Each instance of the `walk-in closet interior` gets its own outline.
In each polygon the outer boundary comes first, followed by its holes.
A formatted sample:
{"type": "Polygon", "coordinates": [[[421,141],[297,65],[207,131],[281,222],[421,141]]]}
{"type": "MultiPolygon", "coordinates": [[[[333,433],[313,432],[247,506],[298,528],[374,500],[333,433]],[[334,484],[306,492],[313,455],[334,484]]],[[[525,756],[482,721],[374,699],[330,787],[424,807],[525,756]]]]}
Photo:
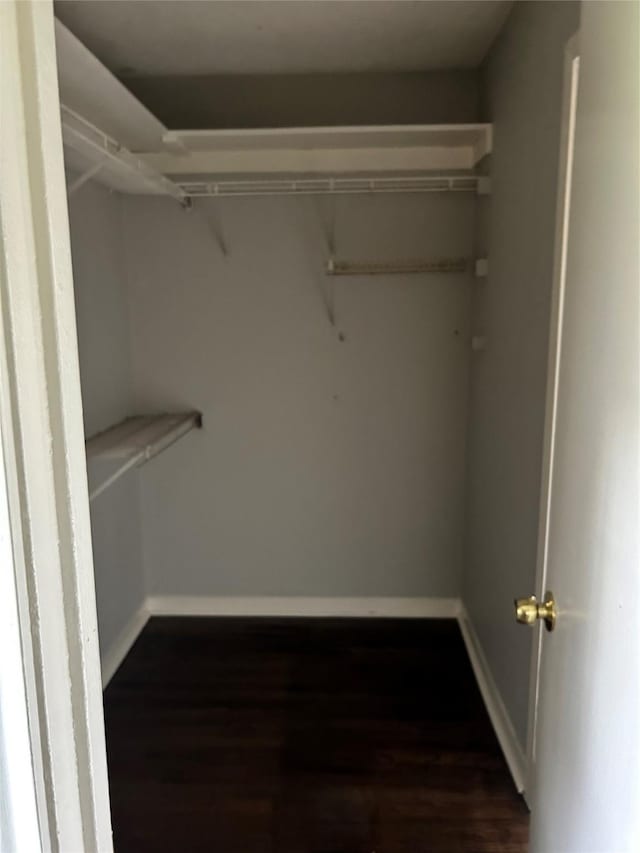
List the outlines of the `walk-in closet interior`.
{"type": "MultiPolygon", "coordinates": [[[[395,626],[398,660],[428,659],[442,691],[454,691],[435,716],[455,724],[476,703],[484,739],[496,752],[489,767],[477,753],[464,765],[469,787],[493,799],[494,822],[469,840],[427,845],[415,828],[429,811],[423,798],[403,843],[366,847],[353,828],[366,810],[386,807],[357,800],[357,821],[325,778],[320,810],[339,814],[347,841],[337,841],[301,818],[292,833],[303,841],[261,846],[263,813],[255,803],[216,818],[221,834],[184,850],[525,850],[507,819],[526,824],[526,809],[517,792],[525,788],[532,632],[515,625],[512,599],[533,589],[536,573],[565,46],[580,25],[578,2],[66,2],[54,3],[98,615],[110,768],[116,849],[156,849],[121,823],[146,769],[132,733],[147,707],[169,715],[165,689],[193,665],[190,655],[207,652],[198,679],[238,666],[235,694],[225,681],[223,707],[236,723],[224,733],[236,747],[227,784],[252,785],[235,774],[244,754],[233,738],[250,735],[242,691],[285,664],[285,632],[295,624],[295,643],[321,644],[323,624],[342,666],[346,696],[361,647],[376,648],[376,640],[357,639],[358,624],[395,626]],[[257,675],[235,652],[250,645],[259,658],[261,641],[275,654],[257,675]],[[459,644],[460,671],[451,667],[448,643],[459,644]],[[151,662],[142,675],[136,649],[149,652],[151,662]],[[145,701],[135,699],[137,677],[146,678],[145,701]]],[[[216,734],[209,732],[174,772],[154,777],[154,796],[143,806],[167,839],[197,819],[189,809],[162,823],[200,751],[205,763],[216,734]]],[[[217,702],[214,682],[190,707],[188,728],[200,725],[204,704],[217,702]]],[[[390,752],[370,769],[379,781],[397,758],[390,752]]],[[[252,710],[266,715],[275,699],[267,690],[252,710]]],[[[392,657],[375,658],[383,681],[392,657]]],[[[153,767],[154,745],[149,739],[145,756],[153,767]]],[[[420,727],[420,696],[411,720],[420,727]]]]}

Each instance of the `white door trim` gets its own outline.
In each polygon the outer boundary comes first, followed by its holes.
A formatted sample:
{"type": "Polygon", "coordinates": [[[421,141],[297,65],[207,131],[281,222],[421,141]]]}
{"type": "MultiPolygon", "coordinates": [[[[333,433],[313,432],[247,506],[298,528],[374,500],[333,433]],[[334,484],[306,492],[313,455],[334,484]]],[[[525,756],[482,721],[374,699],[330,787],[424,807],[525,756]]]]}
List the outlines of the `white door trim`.
{"type": "MultiPolygon", "coordinates": [[[[565,48],[563,84],[562,113],[554,250],[554,263],[551,299],[543,455],[541,478],[535,594],[541,601],[546,585],[549,523],[551,508],[552,478],[562,336],[572,172],[578,87],[579,49],[579,34],[575,33],[568,41],[565,48]]],[[[528,801],[532,803],[535,756],[539,674],[541,656],[542,628],[538,625],[534,628],[536,635],[533,643],[530,671],[527,747],[527,771],[526,788],[528,801]]]]}
{"type": "Polygon", "coordinates": [[[6,367],[0,406],[20,620],[27,683],[31,748],[35,774],[40,780],[37,793],[42,848],[51,851],[112,851],[87,486],[66,197],[57,80],[52,2],[0,2],[0,201],[0,357],[6,367]]]}
{"type": "MultiPolygon", "coordinates": [[[[38,808],[38,794],[43,801],[41,766],[36,766],[33,757],[31,730],[37,735],[37,726],[30,726],[29,699],[34,703],[35,687],[29,634],[21,631],[20,606],[25,600],[24,575],[15,570],[23,567],[23,556],[19,541],[15,541],[9,510],[10,501],[16,499],[15,480],[5,464],[4,449],[11,439],[4,433],[3,418],[0,414],[0,428],[2,434],[0,444],[0,649],[0,846],[0,850],[37,851],[42,849],[41,837],[49,835],[45,812],[41,826],[38,808]]],[[[0,413],[6,412],[5,396],[7,373],[3,358],[0,362],[0,413]]],[[[2,267],[0,258],[0,277],[2,267]]]]}

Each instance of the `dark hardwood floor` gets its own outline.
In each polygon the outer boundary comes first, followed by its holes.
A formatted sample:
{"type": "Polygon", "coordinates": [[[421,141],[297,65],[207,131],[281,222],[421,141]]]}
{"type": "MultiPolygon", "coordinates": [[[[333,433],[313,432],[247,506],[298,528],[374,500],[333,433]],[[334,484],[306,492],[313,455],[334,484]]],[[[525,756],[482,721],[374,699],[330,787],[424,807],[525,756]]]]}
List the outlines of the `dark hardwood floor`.
{"type": "Polygon", "coordinates": [[[527,848],[528,812],[512,783],[478,691],[457,625],[453,620],[250,619],[155,618],[150,621],[104,694],[115,852],[220,853],[523,853],[527,848]]]}

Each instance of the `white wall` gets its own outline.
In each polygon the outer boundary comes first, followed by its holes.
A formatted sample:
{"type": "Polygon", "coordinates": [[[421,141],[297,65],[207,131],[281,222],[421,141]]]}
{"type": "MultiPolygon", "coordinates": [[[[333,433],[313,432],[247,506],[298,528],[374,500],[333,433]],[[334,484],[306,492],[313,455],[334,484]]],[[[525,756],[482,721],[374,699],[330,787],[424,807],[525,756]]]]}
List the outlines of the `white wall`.
{"type": "Polygon", "coordinates": [[[464,582],[464,600],[523,749],[526,741],[531,633],[514,622],[512,598],[534,592],[549,328],[560,129],[564,45],[579,25],[579,3],[517,3],[488,59],[484,74],[485,120],[494,122],[494,149],[491,166],[493,193],[480,209],[479,240],[489,245],[490,277],[475,291],[472,322],[475,334],[487,335],[487,350],[474,355],[471,371],[466,567],[464,582]]]}
{"type": "MultiPolygon", "coordinates": [[[[90,436],[132,414],[133,403],[126,285],[121,228],[122,198],[90,182],[71,197],[69,202],[73,267],[85,433],[90,436]]],[[[140,536],[138,474],[132,472],[91,503],[91,517],[101,657],[104,661],[118,636],[144,599],[144,581],[140,536]]]]}
{"type": "MultiPolygon", "coordinates": [[[[231,255],[223,260],[207,224],[211,203],[188,213],[169,200],[126,198],[124,214],[136,401],[142,410],[197,406],[204,414],[204,431],[193,433],[142,469],[142,528],[149,593],[160,595],[458,595],[462,560],[470,275],[385,277],[335,280],[337,330],[330,327],[320,294],[326,250],[317,200],[296,198],[228,199],[217,203],[231,255]]],[[[474,199],[473,195],[342,197],[335,200],[337,255],[371,260],[472,254],[474,199]]]]}

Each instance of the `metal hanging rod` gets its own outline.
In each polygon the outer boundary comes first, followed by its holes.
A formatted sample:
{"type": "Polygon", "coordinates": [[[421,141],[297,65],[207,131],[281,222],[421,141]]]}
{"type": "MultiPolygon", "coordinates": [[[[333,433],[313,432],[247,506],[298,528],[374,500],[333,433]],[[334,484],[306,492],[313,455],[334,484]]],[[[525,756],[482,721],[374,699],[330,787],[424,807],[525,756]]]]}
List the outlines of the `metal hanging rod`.
{"type": "Polygon", "coordinates": [[[468,261],[464,258],[441,258],[437,259],[413,259],[394,261],[373,262],[361,261],[347,261],[331,259],[327,262],[326,273],[331,276],[356,276],[423,273],[461,273],[467,271],[468,261]]]}
{"type": "Polygon", "coordinates": [[[299,179],[275,179],[220,181],[211,182],[203,181],[180,182],[178,185],[188,197],[266,196],[281,195],[365,194],[370,193],[420,193],[443,192],[478,192],[480,177],[472,175],[436,175],[430,176],[384,177],[346,177],[299,179]]]}

